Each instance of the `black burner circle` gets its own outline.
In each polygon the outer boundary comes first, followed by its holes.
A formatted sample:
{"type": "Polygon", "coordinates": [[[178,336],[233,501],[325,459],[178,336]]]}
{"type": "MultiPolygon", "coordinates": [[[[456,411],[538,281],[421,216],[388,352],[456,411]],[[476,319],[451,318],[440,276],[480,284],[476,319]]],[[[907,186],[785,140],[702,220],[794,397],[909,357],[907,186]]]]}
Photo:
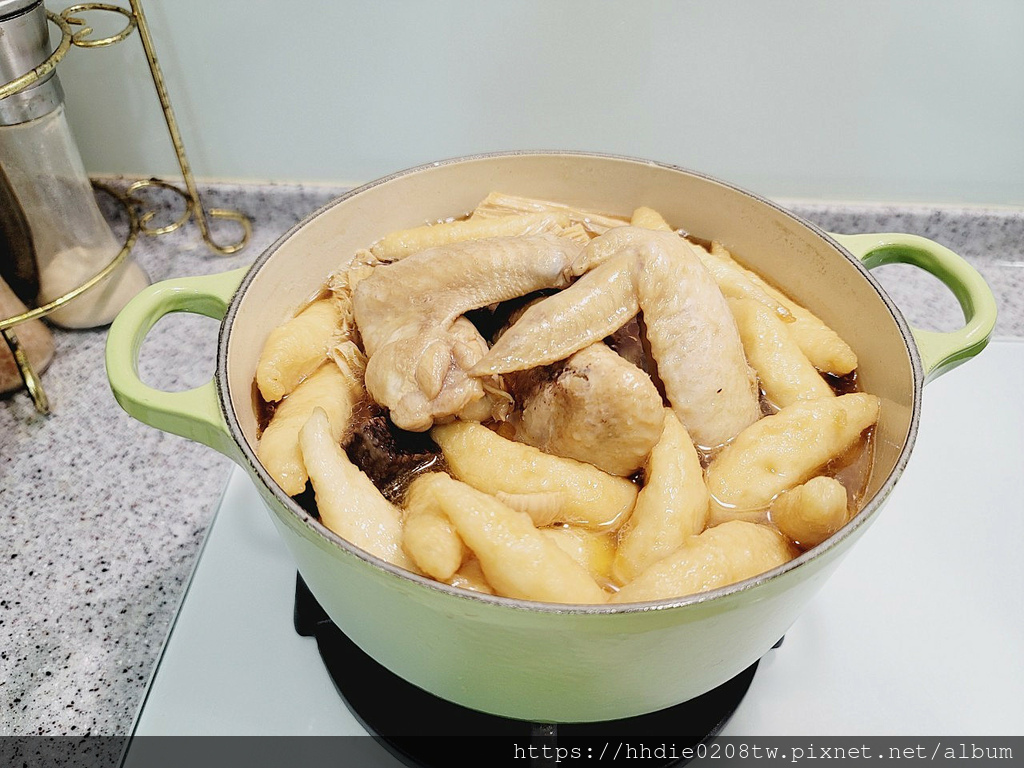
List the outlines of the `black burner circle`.
{"type": "Polygon", "coordinates": [[[630,748],[628,764],[663,767],[684,765],[688,761],[680,752],[712,739],[724,726],[745,696],[757,668],[757,661],[735,677],[704,695],[656,712],[618,720],[590,723],[538,724],[479,712],[438,698],[396,676],[367,655],[333,623],[298,576],[296,585],[295,628],[300,635],[315,637],[326,668],[345,703],[362,726],[402,763],[413,768],[450,768],[457,765],[530,767],[580,764],[613,760],[615,749],[619,751],[617,759],[626,760],[630,748]]]}

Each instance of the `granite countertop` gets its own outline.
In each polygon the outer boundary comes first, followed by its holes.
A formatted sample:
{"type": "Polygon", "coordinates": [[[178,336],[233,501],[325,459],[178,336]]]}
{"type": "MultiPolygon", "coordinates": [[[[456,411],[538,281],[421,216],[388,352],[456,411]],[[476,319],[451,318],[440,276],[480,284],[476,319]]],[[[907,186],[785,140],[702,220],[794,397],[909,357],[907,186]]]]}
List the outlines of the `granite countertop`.
{"type": "MultiPolygon", "coordinates": [[[[212,450],[132,421],[116,404],[107,385],[103,360],[105,330],[56,331],[56,358],[42,378],[54,412],[45,418],[36,414],[26,393],[0,398],[0,503],[5,518],[0,570],[0,735],[123,735],[128,733],[230,470],[229,461],[212,450]]],[[[1024,337],[1024,209],[966,208],[782,201],[787,207],[829,230],[839,232],[895,231],[922,234],[945,244],[975,264],[996,291],[1001,313],[995,334],[999,337],[1024,337]]],[[[342,190],[295,185],[211,185],[202,189],[206,205],[242,210],[254,220],[249,248],[234,256],[217,256],[203,245],[194,226],[157,238],[144,238],[135,249],[136,257],[154,280],[218,272],[246,265],[289,228],[342,190]]],[[[160,321],[145,343],[140,367],[143,380],[162,389],[184,389],[203,383],[214,371],[217,322],[202,317],[175,315],[160,321]]],[[[913,325],[945,331],[961,322],[955,299],[934,278],[900,266],[875,270],[913,325]]]]}

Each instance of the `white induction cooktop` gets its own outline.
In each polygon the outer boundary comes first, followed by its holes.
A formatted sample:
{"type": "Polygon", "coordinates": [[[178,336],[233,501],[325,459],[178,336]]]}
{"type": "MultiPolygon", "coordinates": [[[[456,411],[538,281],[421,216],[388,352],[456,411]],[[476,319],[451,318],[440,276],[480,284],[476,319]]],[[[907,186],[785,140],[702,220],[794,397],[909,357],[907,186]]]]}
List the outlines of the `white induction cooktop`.
{"type": "MultiPolygon", "coordinates": [[[[1024,735],[1024,665],[1020,664],[1024,629],[1024,341],[995,341],[978,358],[926,386],[919,437],[910,464],[879,518],[787,634],[783,645],[763,658],[751,688],[722,735],[1024,735]]],[[[297,636],[292,625],[295,569],[253,486],[242,470],[233,471],[193,576],[135,724],[134,735],[348,735],[365,733],[338,695],[321,662],[314,638],[297,636]]],[[[380,766],[397,764],[380,749],[380,766]]]]}

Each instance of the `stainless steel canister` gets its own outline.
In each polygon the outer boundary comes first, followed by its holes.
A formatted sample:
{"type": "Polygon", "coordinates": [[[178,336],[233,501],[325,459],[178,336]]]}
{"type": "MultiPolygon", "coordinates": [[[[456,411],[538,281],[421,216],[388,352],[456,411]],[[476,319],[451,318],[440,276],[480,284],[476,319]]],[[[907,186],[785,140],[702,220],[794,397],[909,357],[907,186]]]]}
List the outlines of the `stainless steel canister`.
{"type": "MultiPolygon", "coordinates": [[[[6,201],[0,219],[0,276],[7,280],[26,304],[41,306],[71,292],[95,276],[117,256],[121,248],[101,213],[66,118],[61,84],[54,70],[45,77],[0,100],[0,196],[6,201]]],[[[0,0],[0,82],[9,83],[38,67],[50,57],[48,20],[42,0],[0,0]]],[[[150,281],[135,261],[125,260],[113,273],[78,297],[47,315],[52,322],[68,328],[85,328],[108,324],[122,307],[150,281]]]]}

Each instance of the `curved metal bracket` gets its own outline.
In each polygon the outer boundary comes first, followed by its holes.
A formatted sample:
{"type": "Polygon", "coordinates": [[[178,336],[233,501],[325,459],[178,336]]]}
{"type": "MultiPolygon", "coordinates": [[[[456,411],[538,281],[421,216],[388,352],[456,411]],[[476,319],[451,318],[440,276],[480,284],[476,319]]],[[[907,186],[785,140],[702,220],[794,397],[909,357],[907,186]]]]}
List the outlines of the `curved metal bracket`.
{"type": "Polygon", "coordinates": [[[82,3],[71,5],[58,14],[46,11],[47,19],[61,30],[61,40],[48,58],[30,71],[0,86],[0,100],[26,89],[52,73],[71,47],[94,48],[106,47],[121,42],[137,28],[185,186],[184,191],[172,184],[158,179],[136,181],[122,194],[101,183],[93,182],[94,187],[117,198],[127,210],[130,220],[130,230],[120,251],[102,270],[77,288],[45,304],[9,318],[0,318],[0,333],[14,356],[23,380],[39,412],[48,413],[49,405],[38,376],[33,370],[12,328],[18,324],[44,316],[76,298],[109,276],[128,256],[140,234],[155,236],[178,230],[194,217],[203,240],[212,251],[224,255],[236,253],[247,245],[251,236],[251,220],[245,215],[234,210],[204,207],[195,182],[165,84],[145,15],[140,0],[129,0],[130,8],[106,3],[82,3]],[[185,200],[185,211],[179,218],[167,225],[156,227],[148,226],[156,214],[152,211],[140,213],[141,202],[132,195],[141,188],[156,187],[174,192],[185,200]],[[94,11],[120,14],[127,19],[125,26],[114,34],[99,38],[89,38],[94,31],[80,15],[94,11]],[[236,222],[242,231],[240,237],[232,242],[220,243],[213,239],[209,219],[225,219],[236,222]]]}

